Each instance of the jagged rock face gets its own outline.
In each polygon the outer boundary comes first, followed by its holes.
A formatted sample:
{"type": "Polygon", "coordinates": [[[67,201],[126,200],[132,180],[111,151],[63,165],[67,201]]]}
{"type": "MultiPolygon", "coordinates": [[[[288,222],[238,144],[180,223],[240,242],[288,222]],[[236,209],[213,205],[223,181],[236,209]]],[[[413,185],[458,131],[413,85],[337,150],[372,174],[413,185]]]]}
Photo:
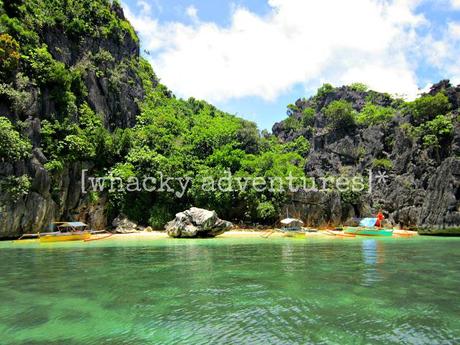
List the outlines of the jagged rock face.
{"type": "Polygon", "coordinates": [[[170,237],[179,238],[211,237],[214,237],[223,233],[232,227],[232,223],[219,219],[215,211],[210,211],[203,209],[193,207],[190,209],[176,214],[175,219],[168,223],[165,228],[170,237]]]}
{"type": "MultiPolygon", "coordinates": [[[[90,106],[99,114],[103,114],[106,127],[112,130],[116,128],[125,128],[134,126],[136,117],[139,112],[138,102],[144,98],[144,92],[140,79],[129,65],[130,60],[139,58],[139,44],[132,39],[129,35],[125,35],[122,42],[113,38],[102,39],[96,39],[92,37],[83,37],[77,41],[68,37],[56,28],[46,28],[42,34],[44,42],[48,45],[50,52],[55,59],[65,63],[68,67],[83,65],[91,63],[93,67],[86,69],[84,79],[88,92],[87,100],[90,106]],[[113,59],[108,61],[94,61],[96,56],[102,52],[108,52],[113,59]],[[105,73],[101,75],[95,71],[113,71],[112,78],[105,73]],[[114,85],[113,74],[119,74],[114,85]]],[[[50,113],[54,104],[50,103],[45,112],[50,113]]],[[[117,7],[120,16],[124,19],[123,11],[117,7]]]]}
{"type": "Polygon", "coordinates": [[[91,169],[90,165],[79,163],[74,163],[65,168],[61,173],[56,176],[51,177],[47,171],[36,157],[41,154],[39,149],[34,149],[34,158],[24,163],[20,162],[13,165],[9,163],[0,163],[0,175],[20,176],[26,173],[31,177],[32,181],[31,189],[27,195],[16,200],[6,193],[1,193],[0,200],[0,238],[13,238],[23,233],[33,233],[42,231],[53,221],[58,219],[77,220],[85,222],[94,230],[104,229],[108,223],[106,214],[107,204],[106,196],[100,197],[97,201],[91,200],[89,194],[83,194],[81,190],[80,175],[82,169],[91,169]],[[55,179],[55,188],[52,189],[51,178],[55,179]]]}
{"type": "MultiPolygon", "coordinates": [[[[286,209],[305,220],[307,226],[339,225],[354,217],[369,217],[382,208],[390,224],[417,228],[423,234],[460,234],[460,125],[456,121],[453,138],[436,153],[432,150],[424,148],[399,126],[409,120],[402,117],[384,125],[357,128],[352,132],[342,134],[326,128],[322,112],[323,107],[335,100],[344,99],[351,102],[354,108],[359,110],[365,103],[366,93],[355,92],[344,86],[318,102],[315,122],[310,135],[305,136],[305,128],[298,131],[286,130],[283,122],[274,125],[273,131],[282,141],[290,141],[302,134],[310,140],[312,149],[307,158],[306,172],[309,176],[317,178],[332,175],[346,174],[352,176],[362,174],[367,176],[369,170],[377,171],[382,169],[388,175],[387,184],[373,184],[372,193],[367,193],[354,200],[344,200],[340,193],[315,191],[299,192],[292,197],[286,209]],[[392,166],[386,169],[373,167],[373,161],[382,158],[390,161],[392,166]]],[[[460,87],[451,87],[447,80],[433,86],[431,94],[444,90],[454,108],[460,104],[460,87]]],[[[307,107],[317,106],[310,101],[299,100],[296,105],[300,112],[294,112],[291,116],[301,116],[301,111],[307,107]]],[[[384,94],[378,98],[381,105],[387,105],[391,103],[384,94]]]]}
{"type": "Polygon", "coordinates": [[[421,209],[419,222],[422,228],[422,232],[428,234],[447,234],[454,233],[459,228],[460,222],[460,212],[458,200],[460,196],[460,159],[456,157],[450,157],[442,163],[430,179],[426,193],[425,199],[421,209]],[[441,225],[433,228],[432,224],[441,225]]]}
{"type": "MultiPolygon", "coordinates": [[[[0,197],[0,238],[18,238],[21,234],[42,231],[52,220],[78,220],[89,224],[92,229],[104,229],[107,224],[107,198],[104,194],[94,201],[89,194],[81,194],[81,168],[91,169],[91,164],[79,162],[68,164],[62,172],[51,174],[44,167],[50,157],[46,157],[41,150],[41,123],[55,116],[59,119],[55,101],[49,89],[32,82],[26,86],[27,96],[22,98],[23,104],[21,108],[17,107],[0,94],[0,116],[5,116],[16,122],[21,121],[25,124],[24,133],[30,140],[33,146],[33,152],[31,157],[13,164],[0,160],[0,179],[15,176],[28,175],[31,179],[31,188],[29,193],[17,200],[2,190],[0,197]]],[[[140,112],[138,103],[145,97],[142,83],[131,62],[139,60],[139,44],[129,35],[125,35],[121,42],[113,37],[98,39],[91,37],[70,37],[56,26],[45,26],[37,30],[41,43],[47,44],[49,51],[54,59],[64,63],[68,69],[77,68],[82,71],[83,80],[88,92],[80,101],[86,101],[95,112],[102,116],[105,127],[110,130],[135,126],[136,117],[140,112]],[[98,58],[103,53],[111,58],[106,60],[98,58]]],[[[11,78],[11,84],[20,90],[21,72],[11,78]]],[[[118,6],[113,5],[111,10],[116,12],[119,18],[124,19],[123,10],[118,6]]]]}

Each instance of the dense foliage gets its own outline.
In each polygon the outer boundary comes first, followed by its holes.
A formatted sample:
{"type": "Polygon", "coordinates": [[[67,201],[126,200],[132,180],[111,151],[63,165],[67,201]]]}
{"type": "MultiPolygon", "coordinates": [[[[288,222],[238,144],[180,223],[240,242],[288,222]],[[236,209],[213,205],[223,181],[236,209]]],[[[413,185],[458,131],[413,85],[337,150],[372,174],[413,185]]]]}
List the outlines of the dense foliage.
{"type": "Polygon", "coordinates": [[[177,211],[191,205],[214,209],[225,218],[259,222],[270,222],[277,218],[280,206],[286,195],[282,193],[272,192],[257,192],[251,187],[246,190],[239,191],[234,180],[226,191],[207,191],[202,188],[206,179],[212,177],[216,182],[220,177],[230,176],[243,178],[258,177],[286,177],[290,175],[303,176],[303,161],[301,154],[309,150],[309,143],[304,138],[293,144],[282,144],[273,136],[266,138],[261,137],[254,124],[223,112],[205,102],[194,99],[182,100],[170,96],[170,92],[160,84],[154,89],[150,83],[153,72],[148,64],[142,62],[141,73],[145,87],[149,91],[142,106],[143,110],[138,119],[138,124],[132,131],[130,147],[122,162],[118,163],[111,171],[113,175],[127,179],[134,176],[153,176],[159,178],[159,173],[172,177],[194,177],[194,182],[183,198],[178,198],[172,193],[152,193],[140,192],[135,195],[117,195],[115,207],[122,210],[132,217],[155,226],[160,226],[177,211]],[[133,203],[133,198],[139,201],[133,203]]]}
{"type": "Polygon", "coordinates": [[[13,127],[12,123],[8,119],[4,117],[0,117],[0,160],[3,161],[14,162],[24,158],[27,158],[30,153],[32,146],[28,140],[22,137],[18,131],[13,127]]]}
{"type": "MultiPolygon", "coordinates": [[[[222,218],[253,223],[273,223],[281,214],[281,207],[290,196],[286,191],[289,177],[305,177],[305,168],[311,148],[314,130],[341,131],[346,134],[357,128],[402,124],[425,149],[434,149],[439,156],[441,146],[453,137],[454,119],[448,97],[442,91],[432,95],[426,95],[412,102],[405,102],[368,89],[364,84],[356,83],[347,88],[336,88],[329,84],[323,85],[311,99],[288,106],[288,116],[282,127],[292,135],[282,140],[268,133],[260,134],[255,124],[226,113],[203,101],[194,99],[177,99],[158,79],[149,63],[136,55],[113,54],[98,43],[108,39],[115,46],[139,41],[133,29],[120,13],[120,4],[107,0],[58,0],[0,1],[0,98],[11,110],[10,119],[0,116],[0,160],[9,165],[30,157],[32,150],[31,138],[27,138],[24,122],[32,118],[40,118],[40,138],[33,143],[46,157],[45,167],[53,178],[60,175],[71,163],[87,162],[93,176],[111,176],[129,184],[135,178],[189,177],[194,180],[181,197],[170,191],[112,190],[108,193],[111,217],[123,212],[134,221],[160,229],[177,212],[193,205],[216,210],[222,218]],[[140,111],[134,125],[118,126],[96,111],[88,99],[89,90],[85,83],[92,78],[104,85],[110,95],[124,83],[130,86],[141,83],[145,96],[138,100],[140,111]],[[90,48],[72,64],[59,56],[59,49],[48,46],[43,38],[45,32],[50,35],[65,35],[74,46],[85,40],[90,48]],[[279,179],[277,188],[260,191],[251,183],[241,189],[241,182],[259,177],[279,179]],[[207,190],[202,188],[211,177],[216,181],[223,177],[234,177],[227,180],[227,190],[207,190]],[[34,99],[42,99],[52,106],[31,115],[28,111],[34,99]],[[347,92],[366,99],[359,104],[343,96],[347,92]]],[[[3,178],[0,186],[16,199],[26,194],[31,187],[30,178],[26,175],[3,178]]],[[[372,167],[390,170],[394,167],[389,159],[382,158],[372,161],[372,167]]],[[[349,201],[358,198],[353,194],[343,194],[342,198],[349,201]]],[[[91,199],[96,201],[100,195],[91,194],[91,199]]],[[[59,190],[59,182],[51,187],[59,190]]]]}
{"type": "Polygon", "coordinates": [[[354,126],[356,117],[355,112],[351,104],[344,100],[337,100],[329,104],[324,110],[324,114],[333,129],[343,129],[347,130],[354,126]]]}
{"type": "Polygon", "coordinates": [[[117,9],[121,8],[117,1],[101,0],[96,1],[92,0],[35,0],[31,1],[15,0],[4,1],[3,7],[5,12],[1,20],[1,25],[2,31],[6,29],[12,33],[26,47],[36,45],[39,41],[39,37],[38,32],[45,27],[61,27],[67,35],[76,39],[89,36],[102,39],[110,36],[118,38],[122,42],[126,34],[137,41],[137,36],[132,27],[126,20],[120,19],[117,15],[117,9]]]}
{"type": "Polygon", "coordinates": [[[361,125],[376,125],[388,122],[397,114],[394,108],[388,107],[379,106],[371,103],[367,103],[356,117],[356,122],[361,125]]]}
{"type": "Polygon", "coordinates": [[[451,106],[447,97],[444,93],[440,92],[435,95],[426,95],[415,100],[415,101],[408,103],[407,108],[419,122],[430,120],[439,115],[445,115],[449,110],[451,106]]]}
{"type": "Polygon", "coordinates": [[[0,71],[2,74],[7,73],[15,69],[18,65],[20,57],[19,50],[19,43],[8,34],[4,33],[0,35],[0,71]]]}

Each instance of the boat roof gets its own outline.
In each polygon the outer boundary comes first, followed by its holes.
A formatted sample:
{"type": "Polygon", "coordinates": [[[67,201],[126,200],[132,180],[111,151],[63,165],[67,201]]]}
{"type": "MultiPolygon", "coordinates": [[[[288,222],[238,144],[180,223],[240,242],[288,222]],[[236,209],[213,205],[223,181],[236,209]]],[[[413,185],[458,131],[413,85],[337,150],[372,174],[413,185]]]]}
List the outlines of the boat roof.
{"type": "Polygon", "coordinates": [[[304,224],[302,223],[304,222],[299,219],[291,218],[287,218],[282,220],[281,219],[281,224],[286,225],[293,223],[295,223],[304,224]]]}
{"type": "Polygon", "coordinates": [[[87,224],[80,222],[57,222],[53,224],[55,224],[59,226],[79,227],[84,227],[88,226],[87,224]]]}

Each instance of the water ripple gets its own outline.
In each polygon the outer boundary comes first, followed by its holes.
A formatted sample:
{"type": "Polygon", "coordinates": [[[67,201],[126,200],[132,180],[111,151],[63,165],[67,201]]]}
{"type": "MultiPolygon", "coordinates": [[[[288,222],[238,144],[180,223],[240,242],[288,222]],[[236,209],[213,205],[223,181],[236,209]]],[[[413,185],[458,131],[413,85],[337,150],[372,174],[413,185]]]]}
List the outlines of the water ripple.
{"type": "Polygon", "coordinates": [[[0,331],[2,344],[210,344],[352,344],[361,343],[384,344],[460,344],[459,297],[459,241],[298,241],[288,240],[252,241],[198,241],[171,241],[159,244],[70,246],[20,249],[9,248],[0,250],[1,273],[0,278],[0,331]]]}

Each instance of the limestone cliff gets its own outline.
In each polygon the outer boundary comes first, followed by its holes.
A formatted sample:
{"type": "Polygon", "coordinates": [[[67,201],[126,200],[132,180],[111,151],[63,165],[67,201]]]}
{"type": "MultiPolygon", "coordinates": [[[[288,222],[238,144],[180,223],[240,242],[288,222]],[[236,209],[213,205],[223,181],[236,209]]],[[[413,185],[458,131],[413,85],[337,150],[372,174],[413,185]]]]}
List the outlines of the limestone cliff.
{"type": "Polygon", "coordinates": [[[24,137],[29,139],[32,146],[31,154],[25,159],[13,159],[6,154],[0,158],[0,237],[13,237],[24,232],[34,232],[44,229],[52,220],[77,219],[87,222],[96,230],[106,226],[106,201],[103,195],[95,200],[89,195],[81,195],[81,168],[93,169],[95,160],[81,161],[77,159],[65,161],[61,169],[53,169],[46,165],[52,160],[51,155],[43,152],[43,123],[80,123],[79,110],[87,104],[109,131],[134,126],[144,92],[138,73],[139,61],[139,43],[133,29],[125,19],[122,9],[117,3],[108,1],[82,1],[75,3],[64,1],[57,9],[48,1],[36,3],[16,1],[0,2],[2,41],[3,47],[12,42],[10,56],[3,56],[0,77],[0,116],[7,118],[24,137]],[[29,180],[27,193],[14,194],[14,186],[6,183],[22,176],[27,176],[29,180]],[[13,67],[5,63],[15,58],[15,54],[19,55],[13,67]]]}
{"type": "Polygon", "coordinates": [[[457,233],[460,226],[460,145],[460,125],[458,121],[458,108],[460,97],[460,87],[452,87],[448,81],[442,81],[431,89],[430,95],[435,95],[441,92],[448,96],[451,112],[447,116],[452,119],[453,133],[437,145],[425,145],[415,129],[421,125],[411,109],[403,110],[386,94],[356,90],[350,87],[336,88],[324,95],[308,100],[299,100],[291,108],[288,120],[275,124],[272,131],[285,142],[293,141],[301,135],[311,141],[311,150],[307,157],[306,173],[313,177],[346,175],[351,176],[363,175],[368,176],[371,169],[375,174],[382,170],[388,177],[385,184],[374,184],[372,193],[351,196],[333,192],[300,192],[292,197],[292,203],[286,206],[292,211],[298,212],[312,225],[321,225],[325,224],[338,225],[354,217],[370,216],[380,208],[384,210],[391,224],[419,228],[421,233],[434,234],[448,234],[457,233]],[[384,123],[372,125],[357,125],[344,131],[340,128],[330,128],[324,113],[328,105],[337,100],[344,100],[350,103],[355,111],[359,112],[370,98],[378,105],[393,108],[396,116],[384,123]],[[291,123],[305,119],[305,109],[314,107],[314,118],[310,126],[293,126],[291,123]]]}

